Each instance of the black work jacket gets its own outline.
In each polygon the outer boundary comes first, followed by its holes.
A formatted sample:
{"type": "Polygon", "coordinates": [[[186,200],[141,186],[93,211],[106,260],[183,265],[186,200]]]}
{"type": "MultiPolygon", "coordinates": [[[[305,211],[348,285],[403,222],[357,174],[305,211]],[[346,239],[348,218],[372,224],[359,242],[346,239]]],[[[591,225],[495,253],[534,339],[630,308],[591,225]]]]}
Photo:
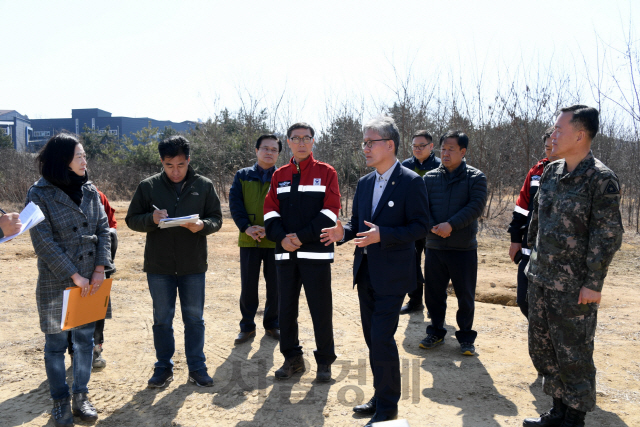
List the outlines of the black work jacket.
{"type": "Polygon", "coordinates": [[[220,202],[213,185],[209,179],[197,174],[190,166],[179,196],[173,184],[164,171],[141,181],[130,204],[125,221],[131,230],[147,233],[144,258],[144,271],[153,274],[174,274],[181,275],[203,273],[208,269],[206,236],[220,230],[222,223],[222,216],[220,202]],[[195,233],[184,227],[160,228],[153,221],[154,206],[167,210],[168,216],[172,218],[197,214],[204,223],[204,228],[195,233]]]}

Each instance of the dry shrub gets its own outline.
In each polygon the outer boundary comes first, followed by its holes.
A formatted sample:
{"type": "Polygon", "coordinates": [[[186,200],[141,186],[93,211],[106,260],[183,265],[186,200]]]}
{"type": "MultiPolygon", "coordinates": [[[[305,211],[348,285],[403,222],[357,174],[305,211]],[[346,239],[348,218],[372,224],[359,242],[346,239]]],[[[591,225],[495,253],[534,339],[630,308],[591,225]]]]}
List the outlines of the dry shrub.
{"type": "Polygon", "coordinates": [[[101,159],[102,160],[90,160],[88,167],[90,178],[99,189],[106,195],[109,200],[131,200],[132,197],[140,181],[160,171],[147,168],[139,168],[126,165],[117,165],[101,159]]]}
{"type": "MultiPolygon", "coordinates": [[[[31,153],[19,153],[12,149],[0,149],[0,158],[2,162],[2,168],[0,172],[0,200],[4,210],[20,210],[24,205],[28,189],[39,179],[40,175],[36,167],[35,154],[31,153]]],[[[89,160],[89,177],[101,191],[111,200],[130,200],[140,181],[149,176],[159,171],[148,168],[140,168],[123,165],[115,165],[110,162],[102,160],[89,160]]]]}
{"type": "Polygon", "coordinates": [[[24,206],[26,195],[28,190],[39,177],[39,174],[35,165],[35,155],[30,153],[19,153],[12,149],[0,149],[0,157],[2,164],[0,171],[0,199],[6,206],[10,206],[5,209],[17,210],[20,206],[24,206]]]}

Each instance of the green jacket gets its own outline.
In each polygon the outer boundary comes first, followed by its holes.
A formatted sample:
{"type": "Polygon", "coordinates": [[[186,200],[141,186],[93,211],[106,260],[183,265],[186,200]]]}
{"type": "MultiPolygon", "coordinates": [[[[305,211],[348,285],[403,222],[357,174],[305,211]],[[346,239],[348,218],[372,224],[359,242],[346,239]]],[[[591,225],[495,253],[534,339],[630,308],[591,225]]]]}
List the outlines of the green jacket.
{"type": "Polygon", "coordinates": [[[239,230],[239,236],[238,243],[239,247],[275,248],[275,243],[265,237],[260,242],[256,241],[244,232],[251,225],[257,225],[264,226],[264,214],[263,210],[265,198],[269,190],[271,178],[275,169],[269,171],[263,183],[261,175],[258,171],[256,162],[253,166],[239,170],[236,174],[229,193],[229,203],[231,215],[239,230]]]}
{"type": "Polygon", "coordinates": [[[174,185],[163,171],[144,180],[140,183],[130,204],[125,220],[129,228],[135,231],[147,233],[144,258],[144,271],[153,274],[174,274],[181,275],[203,273],[208,269],[206,236],[220,230],[222,223],[222,215],[220,202],[213,185],[209,179],[197,174],[190,166],[180,196],[177,195],[174,185]],[[195,234],[183,227],[176,227],[161,229],[153,221],[154,205],[160,209],[166,209],[170,218],[198,214],[204,223],[204,228],[195,234]]]}

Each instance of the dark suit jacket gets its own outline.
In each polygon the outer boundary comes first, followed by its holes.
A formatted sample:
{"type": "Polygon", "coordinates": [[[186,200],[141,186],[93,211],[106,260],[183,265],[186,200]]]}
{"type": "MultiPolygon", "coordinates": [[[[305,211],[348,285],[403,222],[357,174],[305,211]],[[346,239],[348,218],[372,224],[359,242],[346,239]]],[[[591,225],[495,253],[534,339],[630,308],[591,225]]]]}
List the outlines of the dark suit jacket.
{"type": "MultiPolygon", "coordinates": [[[[373,192],[376,175],[375,171],[361,178],[358,183],[353,202],[351,219],[345,226],[345,242],[355,238],[357,233],[366,231],[370,228],[364,224],[365,220],[378,226],[380,230],[380,242],[367,246],[368,266],[374,292],[384,295],[403,294],[416,290],[416,274],[414,241],[425,237],[428,231],[428,198],[424,182],[418,174],[397,163],[375,211],[371,212],[373,192]]],[[[354,255],[354,285],[364,254],[363,248],[356,247],[354,255]]]]}

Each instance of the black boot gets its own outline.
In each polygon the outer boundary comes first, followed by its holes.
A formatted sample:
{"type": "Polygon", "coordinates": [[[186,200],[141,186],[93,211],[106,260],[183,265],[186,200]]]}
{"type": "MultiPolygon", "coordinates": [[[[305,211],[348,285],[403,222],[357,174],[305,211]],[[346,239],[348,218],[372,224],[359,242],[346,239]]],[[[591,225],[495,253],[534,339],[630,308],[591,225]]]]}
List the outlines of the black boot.
{"type": "Polygon", "coordinates": [[[585,419],[586,413],[572,408],[568,408],[565,415],[563,423],[562,422],[561,427],[585,427],[585,419]]]}
{"type": "Polygon", "coordinates": [[[553,408],[543,414],[538,418],[528,418],[523,421],[523,427],[558,427],[562,425],[567,409],[567,405],[563,404],[562,399],[553,398],[553,408]]]}
{"type": "Polygon", "coordinates": [[[74,421],[71,409],[70,398],[66,396],[66,398],[53,401],[53,408],[51,414],[54,421],[54,425],[57,427],[68,427],[74,425],[74,421]]]}
{"type": "Polygon", "coordinates": [[[295,373],[300,372],[304,372],[306,368],[304,362],[303,355],[296,355],[296,356],[286,359],[282,367],[275,372],[275,379],[287,379],[291,377],[295,373]]]}
{"type": "Polygon", "coordinates": [[[73,415],[80,417],[84,421],[94,421],[98,419],[97,412],[95,408],[90,402],[87,397],[87,393],[73,393],[73,402],[72,407],[73,411],[73,415]]]}

